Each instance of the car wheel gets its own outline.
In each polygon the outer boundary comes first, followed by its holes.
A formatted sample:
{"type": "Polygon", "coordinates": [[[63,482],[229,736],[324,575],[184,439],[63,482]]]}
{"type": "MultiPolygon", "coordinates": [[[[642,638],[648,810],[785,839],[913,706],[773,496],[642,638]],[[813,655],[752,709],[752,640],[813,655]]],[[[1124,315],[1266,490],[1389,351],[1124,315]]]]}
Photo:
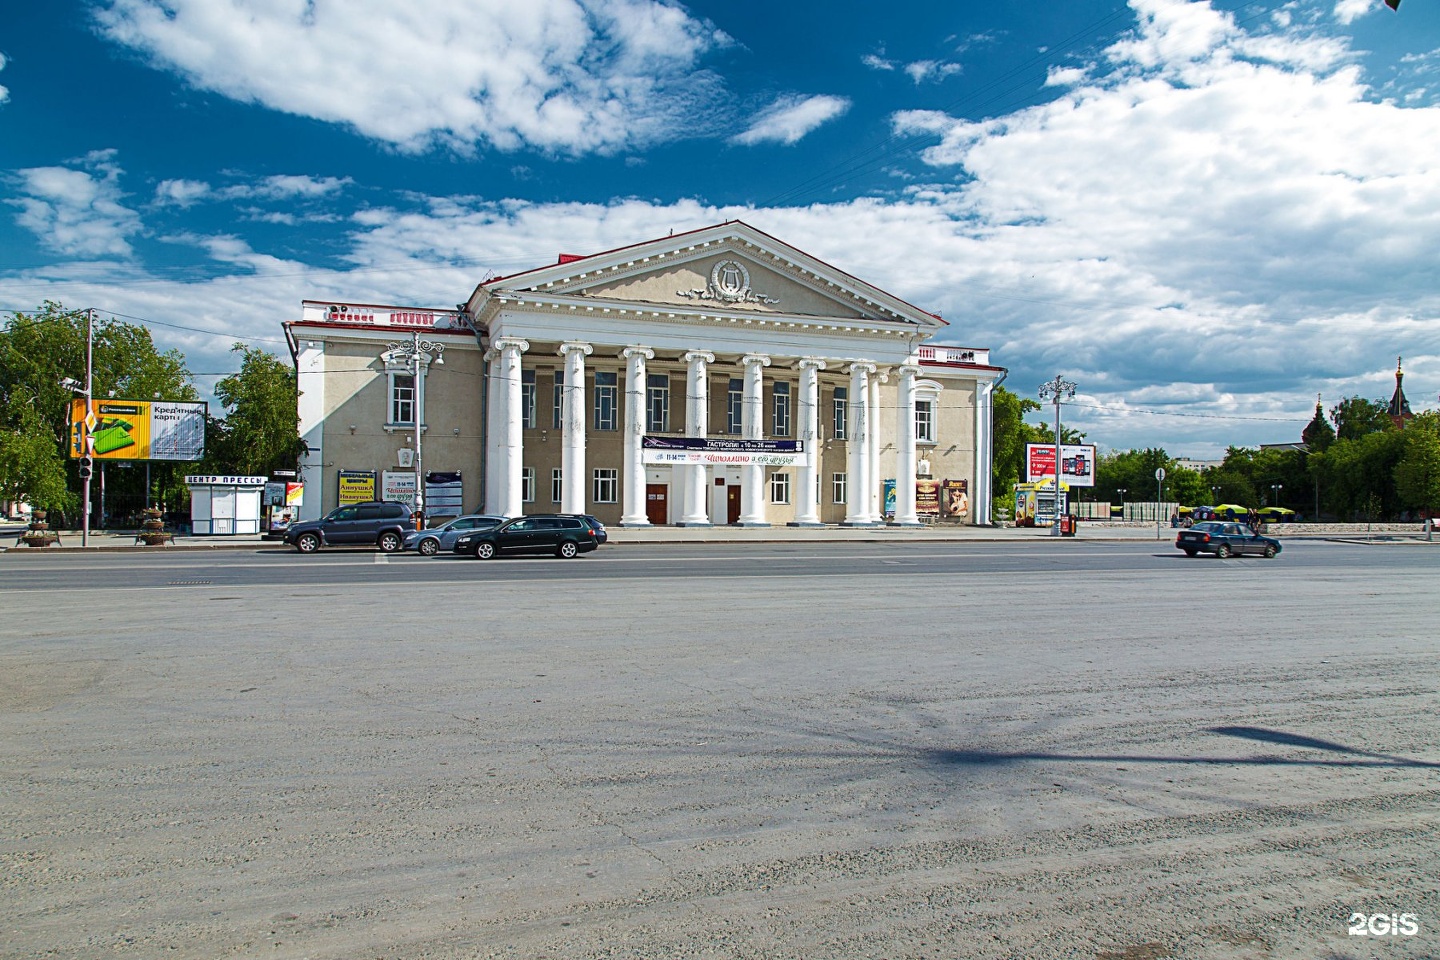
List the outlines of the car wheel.
{"type": "Polygon", "coordinates": [[[1216,549],[1216,554],[1217,558],[1224,559],[1230,557],[1232,554],[1231,548],[1226,544],[1219,544],[1216,549]]]}
{"type": "Polygon", "coordinates": [[[417,547],[418,552],[422,555],[428,557],[434,557],[439,551],[439,542],[432,538],[421,539],[417,547]]]}
{"type": "Polygon", "coordinates": [[[496,552],[494,544],[482,541],[476,545],[475,555],[477,559],[488,560],[493,558],[496,552]]]}
{"type": "Polygon", "coordinates": [[[296,542],[296,549],[302,553],[312,553],[317,551],[321,544],[318,535],[310,533],[300,535],[296,542]]]}
{"type": "Polygon", "coordinates": [[[1196,556],[1198,552],[1197,549],[1187,548],[1183,550],[1187,557],[1191,557],[1192,558],[1196,556]]]}
{"type": "Polygon", "coordinates": [[[572,541],[564,541],[557,547],[557,555],[562,558],[569,559],[576,557],[579,551],[576,543],[572,541]]]}
{"type": "Polygon", "coordinates": [[[1273,545],[1267,544],[1263,554],[1265,558],[1270,559],[1275,557],[1278,552],[1277,548],[1273,545]]]}
{"type": "Polygon", "coordinates": [[[386,553],[390,553],[398,551],[403,543],[398,533],[392,531],[388,531],[381,534],[378,539],[378,546],[381,551],[386,553]]]}

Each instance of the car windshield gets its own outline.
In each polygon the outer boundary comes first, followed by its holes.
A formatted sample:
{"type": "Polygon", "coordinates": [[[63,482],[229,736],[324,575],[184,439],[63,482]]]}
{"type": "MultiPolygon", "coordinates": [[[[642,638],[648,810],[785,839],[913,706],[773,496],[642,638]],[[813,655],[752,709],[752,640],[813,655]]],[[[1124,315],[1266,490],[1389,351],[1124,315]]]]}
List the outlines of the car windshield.
{"type": "Polygon", "coordinates": [[[1199,532],[1216,534],[1224,532],[1224,524],[1212,521],[1207,521],[1195,524],[1192,529],[1199,532]]]}

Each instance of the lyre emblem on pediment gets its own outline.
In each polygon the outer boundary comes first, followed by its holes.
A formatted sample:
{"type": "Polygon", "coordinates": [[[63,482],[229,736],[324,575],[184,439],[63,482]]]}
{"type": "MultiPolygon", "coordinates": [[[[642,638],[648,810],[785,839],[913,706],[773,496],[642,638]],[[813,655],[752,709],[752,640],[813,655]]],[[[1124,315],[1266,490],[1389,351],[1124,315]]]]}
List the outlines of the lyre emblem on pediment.
{"type": "Polygon", "coordinates": [[[774,304],[780,302],[775,298],[757,294],[750,289],[750,274],[743,264],[734,260],[722,260],[712,269],[707,287],[678,292],[679,295],[690,299],[715,301],[728,304],[739,303],[774,304]]]}

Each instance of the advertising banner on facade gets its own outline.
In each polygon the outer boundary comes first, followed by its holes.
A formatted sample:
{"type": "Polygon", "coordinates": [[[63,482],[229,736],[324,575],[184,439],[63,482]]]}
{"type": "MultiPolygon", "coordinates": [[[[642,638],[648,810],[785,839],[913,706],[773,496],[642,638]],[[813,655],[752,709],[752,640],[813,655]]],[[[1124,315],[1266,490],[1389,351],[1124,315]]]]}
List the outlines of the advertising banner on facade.
{"type": "Polygon", "coordinates": [[[416,477],[413,471],[385,471],[382,475],[382,495],[380,499],[397,501],[405,504],[413,510],[415,506],[416,477]]]}
{"type": "MultiPolygon", "coordinates": [[[[1062,448],[1061,481],[1072,486],[1094,487],[1095,483],[1096,445],[1077,445],[1063,444],[1062,448]]],[[[1026,444],[1026,482],[1035,482],[1055,475],[1055,461],[1054,444],[1026,444]]]]}
{"type": "Polygon", "coordinates": [[[749,440],[722,438],[685,438],[644,436],[642,440],[642,462],[648,465],[668,464],[737,465],[760,465],[778,467],[786,467],[808,462],[803,440],[749,440]]]}
{"type": "MultiPolygon", "coordinates": [[[[121,461],[193,461],[204,457],[205,423],[208,407],[206,403],[143,401],[106,399],[92,401],[93,415],[89,423],[90,455],[97,459],[121,461]]],[[[82,457],[87,418],[87,401],[76,398],[70,404],[70,457],[82,457]]]]}
{"type": "Polygon", "coordinates": [[[376,475],[374,471],[366,470],[339,470],[338,475],[338,503],[341,505],[371,501],[376,499],[376,475]]]}
{"type": "Polygon", "coordinates": [[[955,518],[968,518],[970,509],[968,491],[968,479],[946,479],[943,483],[943,499],[945,516],[955,518]]]}
{"type": "Polygon", "coordinates": [[[460,516],[463,510],[463,492],[462,475],[459,471],[449,472],[426,472],[425,499],[425,514],[430,517],[460,516]]]}
{"type": "Polygon", "coordinates": [[[940,512],[940,484],[938,480],[931,478],[918,478],[916,482],[916,515],[938,517],[940,512]]]}

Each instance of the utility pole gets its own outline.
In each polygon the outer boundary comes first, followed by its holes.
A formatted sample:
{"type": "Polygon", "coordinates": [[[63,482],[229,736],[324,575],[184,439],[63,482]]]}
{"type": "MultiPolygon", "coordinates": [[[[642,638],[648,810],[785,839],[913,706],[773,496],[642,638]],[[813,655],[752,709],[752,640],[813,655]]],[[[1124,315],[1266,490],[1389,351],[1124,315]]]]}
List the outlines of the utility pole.
{"type": "Polygon", "coordinates": [[[1055,427],[1053,510],[1052,536],[1057,537],[1061,536],[1060,512],[1060,497],[1062,466],[1062,440],[1060,406],[1063,399],[1074,399],[1076,384],[1057,375],[1054,380],[1041,385],[1037,394],[1043,400],[1048,400],[1054,404],[1055,427]]]}

